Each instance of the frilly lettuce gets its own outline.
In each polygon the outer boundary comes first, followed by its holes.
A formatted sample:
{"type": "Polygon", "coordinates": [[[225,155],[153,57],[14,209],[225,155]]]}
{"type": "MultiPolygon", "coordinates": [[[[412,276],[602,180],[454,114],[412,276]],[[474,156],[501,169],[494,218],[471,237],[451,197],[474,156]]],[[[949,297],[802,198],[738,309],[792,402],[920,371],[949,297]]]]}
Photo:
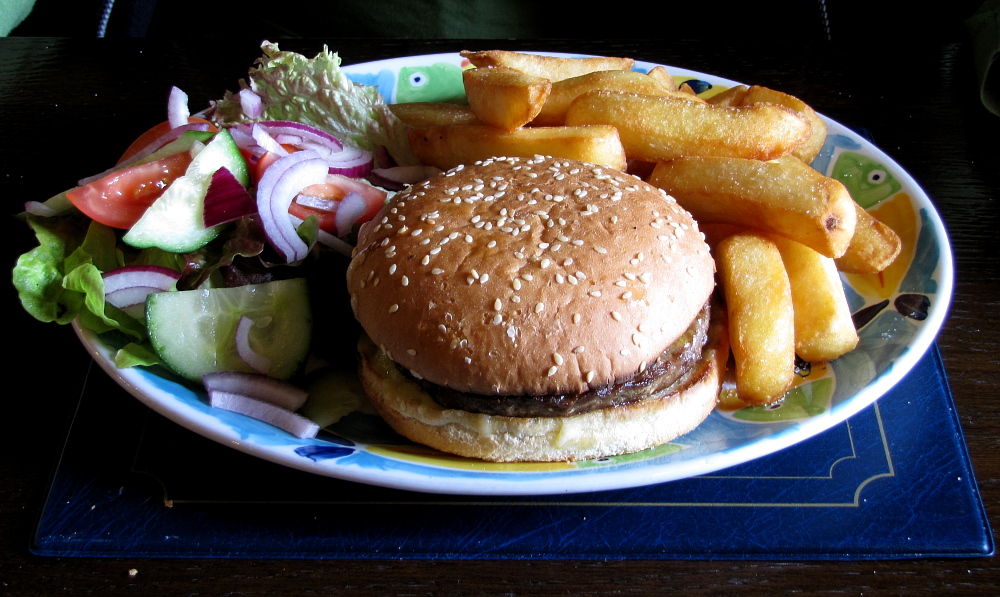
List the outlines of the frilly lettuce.
{"type": "MultiPolygon", "coordinates": [[[[418,163],[410,148],[404,125],[391,111],[375,87],[355,84],[340,70],[341,58],[326,47],[311,60],[295,52],[279,50],[278,45],[265,40],[261,47],[265,55],[258,59],[249,73],[249,81],[240,80],[240,89],[250,89],[262,98],[263,112],[259,120],[291,120],[316,126],[357,147],[378,153],[380,147],[385,148],[398,165],[414,165],[418,163]]],[[[251,121],[243,112],[237,93],[227,91],[222,100],[213,102],[212,117],[219,124],[226,125],[251,121]]]]}

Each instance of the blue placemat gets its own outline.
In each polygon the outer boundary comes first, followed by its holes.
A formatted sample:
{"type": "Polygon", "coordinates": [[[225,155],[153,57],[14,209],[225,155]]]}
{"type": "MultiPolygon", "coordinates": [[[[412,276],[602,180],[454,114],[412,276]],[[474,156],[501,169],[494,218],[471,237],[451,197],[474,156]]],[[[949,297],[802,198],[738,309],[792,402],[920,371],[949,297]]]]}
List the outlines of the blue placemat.
{"type": "Polygon", "coordinates": [[[711,475],[634,489],[573,495],[498,498],[429,495],[367,486],[320,477],[271,464],[204,439],[149,411],[96,369],[87,384],[40,518],[32,547],[35,554],[61,556],[332,558],[787,559],[872,559],[935,556],[980,556],[994,553],[992,536],[971,467],[939,354],[935,346],[894,390],[848,421],[790,449],[711,475]]]}

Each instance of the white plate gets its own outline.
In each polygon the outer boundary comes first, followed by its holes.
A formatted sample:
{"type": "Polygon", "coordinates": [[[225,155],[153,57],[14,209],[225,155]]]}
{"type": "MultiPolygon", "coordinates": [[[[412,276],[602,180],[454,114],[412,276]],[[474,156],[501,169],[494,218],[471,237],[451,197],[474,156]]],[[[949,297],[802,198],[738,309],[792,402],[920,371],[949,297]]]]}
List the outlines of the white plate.
{"type": "MultiPolygon", "coordinates": [[[[867,314],[857,349],[827,366],[815,367],[780,405],[729,411],[718,409],[696,430],[666,445],[633,455],[573,463],[531,464],[495,464],[444,455],[402,439],[372,415],[353,414],[316,439],[302,440],[247,417],[207,407],[205,395],[147,369],[117,369],[110,360],[111,349],[91,333],[77,331],[100,365],[125,388],[158,413],[202,435],[261,458],[304,471],[362,483],[423,492],[490,495],[558,494],[633,487],[705,474],[775,452],[835,426],[866,407],[895,385],[918,361],[932,343],[948,311],[953,283],[952,259],[946,231],[929,198],[899,165],[856,133],[830,120],[827,145],[813,164],[819,171],[844,181],[858,201],[899,232],[905,244],[898,261],[879,276],[843,276],[852,312],[867,314]]],[[[378,85],[389,101],[431,101],[461,92],[463,59],[455,53],[393,59],[344,67],[355,81],[378,85]]],[[[674,67],[666,67],[675,78],[694,81],[706,96],[738,83],[674,67]]],[[[635,68],[646,71],[656,65],[639,61],[635,68]]]]}

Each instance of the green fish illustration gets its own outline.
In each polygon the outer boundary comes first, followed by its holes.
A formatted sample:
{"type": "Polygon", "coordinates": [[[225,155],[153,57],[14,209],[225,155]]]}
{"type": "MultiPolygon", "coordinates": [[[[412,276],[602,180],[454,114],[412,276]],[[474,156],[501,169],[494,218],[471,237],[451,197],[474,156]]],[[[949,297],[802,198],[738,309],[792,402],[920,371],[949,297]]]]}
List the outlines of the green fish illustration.
{"type": "Polygon", "coordinates": [[[880,163],[865,155],[849,151],[843,151],[837,158],[830,176],[844,184],[855,201],[865,209],[869,208],[899,192],[902,186],[900,182],[880,163]]]}
{"type": "Polygon", "coordinates": [[[455,64],[445,63],[437,63],[427,66],[402,67],[399,71],[395,103],[424,102],[442,102],[465,103],[466,100],[462,73],[463,69],[455,64]]]}
{"type": "Polygon", "coordinates": [[[582,468],[588,468],[612,465],[616,465],[631,462],[638,462],[678,452],[684,449],[682,445],[674,443],[668,443],[635,453],[576,462],[577,467],[582,468]]]}
{"type": "Polygon", "coordinates": [[[770,422],[810,418],[824,413],[829,405],[833,390],[833,380],[829,378],[822,378],[796,387],[789,391],[781,401],[770,405],[747,407],[732,414],[733,418],[741,420],[760,422],[770,422]]]}

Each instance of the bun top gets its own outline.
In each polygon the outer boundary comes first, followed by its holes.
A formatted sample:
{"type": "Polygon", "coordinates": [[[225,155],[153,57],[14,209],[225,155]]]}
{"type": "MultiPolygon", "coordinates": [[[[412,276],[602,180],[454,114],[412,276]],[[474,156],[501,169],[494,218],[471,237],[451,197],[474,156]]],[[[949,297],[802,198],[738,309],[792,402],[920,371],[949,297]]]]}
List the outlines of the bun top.
{"type": "Polygon", "coordinates": [[[630,175],[588,163],[537,156],[532,159],[499,157],[451,170],[397,194],[372,221],[362,227],[347,278],[353,312],[369,336],[398,363],[418,377],[460,391],[491,395],[538,395],[579,392],[631,377],[684,333],[711,294],[714,284],[714,262],[693,218],[662,191],[630,175]]]}

